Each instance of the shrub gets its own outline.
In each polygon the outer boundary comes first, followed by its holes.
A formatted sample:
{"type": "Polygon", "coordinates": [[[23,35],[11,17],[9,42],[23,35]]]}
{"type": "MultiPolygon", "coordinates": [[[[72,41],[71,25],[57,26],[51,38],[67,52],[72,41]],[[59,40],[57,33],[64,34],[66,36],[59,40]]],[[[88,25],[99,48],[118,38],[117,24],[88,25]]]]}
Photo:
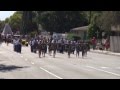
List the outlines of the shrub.
{"type": "Polygon", "coordinates": [[[37,36],[37,32],[35,31],[30,33],[30,37],[35,37],[36,34],[37,36]]]}
{"type": "Polygon", "coordinates": [[[70,33],[67,35],[67,39],[70,40],[80,40],[82,38],[80,36],[70,33]]]}

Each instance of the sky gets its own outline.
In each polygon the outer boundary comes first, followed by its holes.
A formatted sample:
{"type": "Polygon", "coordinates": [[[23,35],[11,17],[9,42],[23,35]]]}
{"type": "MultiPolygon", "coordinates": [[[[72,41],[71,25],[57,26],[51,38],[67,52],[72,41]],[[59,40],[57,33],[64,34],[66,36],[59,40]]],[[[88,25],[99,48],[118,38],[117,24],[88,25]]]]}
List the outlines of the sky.
{"type": "Polygon", "coordinates": [[[15,11],[0,11],[0,20],[4,20],[14,14],[15,11]]]}

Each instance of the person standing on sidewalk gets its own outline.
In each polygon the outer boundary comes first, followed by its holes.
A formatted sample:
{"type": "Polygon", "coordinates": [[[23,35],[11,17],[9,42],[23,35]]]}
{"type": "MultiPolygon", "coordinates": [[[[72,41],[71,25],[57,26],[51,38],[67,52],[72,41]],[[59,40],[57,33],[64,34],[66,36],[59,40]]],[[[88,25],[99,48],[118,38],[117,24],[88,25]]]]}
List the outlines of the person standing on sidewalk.
{"type": "Polygon", "coordinates": [[[92,41],[93,50],[95,50],[97,41],[95,37],[93,37],[91,43],[92,41]]]}
{"type": "Polygon", "coordinates": [[[107,39],[105,43],[106,52],[107,50],[108,52],[108,50],[110,46],[109,40],[107,39]]]}

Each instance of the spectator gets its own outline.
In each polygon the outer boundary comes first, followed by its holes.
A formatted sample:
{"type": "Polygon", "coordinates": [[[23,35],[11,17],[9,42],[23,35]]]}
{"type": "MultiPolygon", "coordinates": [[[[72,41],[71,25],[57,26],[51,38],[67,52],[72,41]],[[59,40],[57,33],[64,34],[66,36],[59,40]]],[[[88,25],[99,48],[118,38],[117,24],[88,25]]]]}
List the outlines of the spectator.
{"type": "Polygon", "coordinates": [[[93,36],[92,41],[93,50],[95,50],[97,41],[95,37],[94,38],[93,36]]]}

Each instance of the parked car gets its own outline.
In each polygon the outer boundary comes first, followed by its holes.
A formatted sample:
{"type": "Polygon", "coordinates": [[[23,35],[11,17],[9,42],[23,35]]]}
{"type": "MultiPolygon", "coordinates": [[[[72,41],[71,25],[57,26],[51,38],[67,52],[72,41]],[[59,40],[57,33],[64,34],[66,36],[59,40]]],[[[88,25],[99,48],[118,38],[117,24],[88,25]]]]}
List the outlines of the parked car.
{"type": "Polygon", "coordinates": [[[97,43],[96,49],[103,50],[104,50],[104,45],[101,43],[97,43]]]}

